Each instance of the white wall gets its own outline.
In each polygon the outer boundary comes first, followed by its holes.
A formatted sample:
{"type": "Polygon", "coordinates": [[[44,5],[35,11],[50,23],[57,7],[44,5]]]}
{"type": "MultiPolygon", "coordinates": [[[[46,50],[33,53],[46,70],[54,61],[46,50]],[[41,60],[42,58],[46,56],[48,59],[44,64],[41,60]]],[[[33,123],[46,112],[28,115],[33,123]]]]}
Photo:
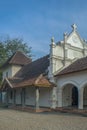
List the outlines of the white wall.
{"type": "MultiPolygon", "coordinates": [[[[58,96],[60,96],[59,92],[61,89],[63,94],[66,93],[65,94],[65,95],[64,94],[63,97],[63,99],[61,100],[65,100],[61,102],[64,103],[61,105],[66,106],[68,106],[69,101],[67,100],[71,100],[70,94],[71,96],[71,91],[68,86],[70,83],[71,87],[73,85],[77,87],[79,93],[80,90],[81,92],[81,88],[84,87],[85,87],[87,91],[87,71],[83,71],[83,72],[72,73],[67,75],[63,75],[58,77],[56,77],[57,89],[57,94],[58,100],[57,98],[58,102],[59,103],[60,102],[59,99],[60,101],[60,97],[58,96]],[[63,87],[66,88],[64,92],[63,90],[63,87]],[[82,85],[85,84],[86,84],[86,86],[82,85]],[[64,96],[66,96],[65,97],[64,99],[64,96]]],[[[85,105],[87,104],[87,96],[86,96],[87,92],[85,91],[86,94],[83,93],[83,94],[85,97],[83,98],[84,102],[84,106],[85,105]]],[[[58,104],[58,106],[60,105],[58,104]]]]}
{"type": "Polygon", "coordinates": [[[6,103],[6,97],[7,99],[6,95],[6,92],[2,92],[2,103],[6,103]]]}
{"type": "Polygon", "coordinates": [[[83,101],[84,99],[83,105],[87,107],[87,87],[84,88],[83,97],[83,101]]]}
{"type": "Polygon", "coordinates": [[[12,65],[12,78],[22,67],[19,65],[12,65]]]}
{"type": "Polygon", "coordinates": [[[72,59],[72,60],[76,58],[80,58],[84,56],[83,55],[82,49],[76,49],[71,47],[67,49],[67,58],[72,59]]]}
{"type": "Polygon", "coordinates": [[[16,94],[15,92],[16,96],[15,95],[16,98],[16,104],[18,105],[22,104],[21,101],[21,94],[22,90],[23,89],[20,88],[16,89],[16,94]]]}
{"type": "Polygon", "coordinates": [[[25,91],[26,96],[25,97],[25,104],[28,105],[35,106],[36,98],[36,93],[34,92],[36,92],[34,87],[27,87],[25,91]]]}
{"type": "Polygon", "coordinates": [[[72,46],[79,48],[83,48],[83,44],[78,35],[76,31],[74,31],[73,30],[72,35],[71,34],[68,40],[67,38],[67,43],[68,43],[72,46]]]}
{"type": "Polygon", "coordinates": [[[48,88],[40,88],[39,93],[40,91],[40,95],[39,104],[41,107],[50,107],[51,105],[51,92],[52,90],[48,88]]]}
{"type": "Polygon", "coordinates": [[[79,89],[81,85],[81,84],[86,82],[87,80],[87,71],[83,71],[81,72],[71,73],[71,74],[59,76],[57,79],[56,77],[57,83],[58,88],[63,86],[63,85],[67,83],[72,83],[70,82],[75,83],[75,86],[76,84],[79,89]]]}
{"type": "Polygon", "coordinates": [[[12,105],[13,101],[13,91],[12,94],[12,100],[11,97],[11,90],[9,90],[8,95],[8,103],[11,103],[12,105]]]}
{"type": "MultiPolygon", "coordinates": [[[[51,105],[51,95],[52,89],[46,88],[40,88],[39,91],[39,106],[44,107],[50,107],[51,105]]],[[[36,104],[36,91],[35,87],[27,87],[25,90],[25,105],[35,106],[36,104]]],[[[16,104],[21,104],[21,89],[17,88],[19,89],[16,89],[16,104]]],[[[9,103],[11,103],[11,100],[9,100],[9,103]]]]}
{"type": "MultiPolygon", "coordinates": [[[[51,50],[50,55],[51,55],[50,58],[50,65],[53,65],[52,69],[54,70],[52,70],[54,74],[55,71],[57,71],[62,67],[63,67],[64,53],[63,46],[58,44],[59,45],[54,45],[56,46],[51,49],[52,50],[53,48],[53,53],[51,50]]],[[[68,64],[71,64],[73,60],[77,58],[77,59],[83,57],[83,49],[79,48],[72,47],[66,43],[65,49],[66,47],[65,51],[66,49],[65,54],[66,66],[68,61],[68,64]]]]}
{"type": "Polygon", "coordinates": [[[6,74],[7,73],[8,73],[8,77],[12,77],[12,66],[10,66],[6,67],[3,71],[3,79],[7,77],[6,74]]]}
{"type": "Polygon", "coordinates": [[[72,104],[72,85],[68,85],[64,87],[62,92],[63,98],[62,100],[64,101],[62,101],[63,105],[64,106],[71,106],[72,104]]]}
{"type": "Polygon", "coordinates": [[[3,79],[7,77],[6,74],[7,73],[8,73],[8,77],[13,77],[21,68],[21,66],[19,65],[10,65],[6,67],[3,71],[3,79]]]}

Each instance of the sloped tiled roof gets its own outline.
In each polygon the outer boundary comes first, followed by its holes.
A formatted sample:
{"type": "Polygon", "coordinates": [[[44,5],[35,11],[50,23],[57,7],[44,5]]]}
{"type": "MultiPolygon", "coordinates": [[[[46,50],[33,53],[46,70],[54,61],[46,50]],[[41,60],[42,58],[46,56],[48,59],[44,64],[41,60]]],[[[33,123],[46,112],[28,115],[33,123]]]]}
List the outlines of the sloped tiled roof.
{"type": "Polygon", "coordinates": [[[47,69],[49,65],[49,55],[47,55],[43,57],[34,61],[29,64],[28,64],[21,69],[15,76],[16,77],[24,79],[33,78],[31,77],[36,77],[41,74],[45,73],[45,72],[47,69]]]}
{"type": "Polygon", "coordinates": [[[39,77],[30,78],[26,80],[18,79],[8,79],[11,84],[13,87],[14,88],[24,87],[29,86],[42,87],[52,87],[55,85],[51,83],[45,76],[41,75],[37,76],[39,77]]]}
{"type": "Polygon", "coordinates": [[[82,57],[84,58],[81,58],[77,60],[73,63],[67,67],[65,68],[57,74],[54,76],[60,76],[61,75],[73,73],[81,71],[87,70],[87,57],[82,57]]]}
{"type": "Polygon", "coordinates": [[[45,56],[41,58],[26,65],[20,70],[19,71],[13,78],[8,79],[8,80],[13,87],[13,88],[22,87],[31,86],[46,87],[53,87],[54,85],[55,84],[51,83],[47,77],[48,70],[49,64],[49,55],[45,56]]]}
{"type": "Polygon", "coordinates": [[[23,65],[27,64],[31,62],[31,59],[26,56],[24,55],[26,54],[21,53],[23,52],[18,51],[12,55],[2,66],[1,68],[2,68],[8,65],[9,64],[23,65]]]}

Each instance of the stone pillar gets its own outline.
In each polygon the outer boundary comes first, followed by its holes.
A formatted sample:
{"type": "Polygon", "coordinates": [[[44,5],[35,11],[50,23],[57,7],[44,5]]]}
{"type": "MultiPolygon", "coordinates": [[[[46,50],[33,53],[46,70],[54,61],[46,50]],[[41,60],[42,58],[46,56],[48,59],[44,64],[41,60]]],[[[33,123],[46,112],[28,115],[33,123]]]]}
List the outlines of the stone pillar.
{"type": "Polygon", "coordinates": [[[39,88],[37,86],[36,91],[36,109],[39,109],[39,88]]]}
{"type": "Polygon", "coordinates": [[[81,89],[79,89],[78,92],[78,109],[83,109],[83,88],[81,89]]]}
{"type": "Polygon", "coordinates": [[[57,96],[56,91],[56,87],[53,87],[52,94],[52,101],[51,108],[54,109],[56,108],[57,104],[57,96]]]}
{"type": "Polygon", "coordinates": [[[62,89],[58,89],[58,107],[63,107],[62,102],[62,89]]]}
{"type": "Polygon", "coordinates": [[[24,108],[25,104],[25,88],[22,88],[22,105],[24,108]]]}

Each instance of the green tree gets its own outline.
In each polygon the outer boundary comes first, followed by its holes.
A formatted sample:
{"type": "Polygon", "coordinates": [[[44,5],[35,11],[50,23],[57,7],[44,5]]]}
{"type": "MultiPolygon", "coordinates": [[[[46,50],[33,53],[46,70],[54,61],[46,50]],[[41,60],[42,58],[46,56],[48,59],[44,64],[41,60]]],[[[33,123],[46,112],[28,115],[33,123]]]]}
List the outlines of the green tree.
{"type": "Polygon", "coordinates": [[[29,57],[33,56],[31,54],[31,47],[28,47],[27,43],[24,42],[23,39],[16,38],[12,39],[7,38],[9,39],[5,40],[4,44],[5,42],[4,46],[5,45],[6,54],[8,58],[12,55],[17,51],[18,51],[18,50],[23,52],[29,57]]]}
{"type": "Polygon", "coordinates": [[[1,65],[5,62],[7,58],[6,51],[4,44],[1,42],[0,43],[0,65],[1,65]]]}
{"type": "MultiPolygon", "coordinates": [[[[23,41],[23,39],[18,38],[14,38],[12,39],[8,37],[8,38],[3,39],[5,40],[0,40],[0,65],[1,67],[3,63],[17,51],[21,51],[27,55],[28,57],[32,58],[31,49],[32,48],[28,46],[28,44],[23,41]]],[[[0,84],[2,80],[2,73],[0,69],[0,84]]]]}

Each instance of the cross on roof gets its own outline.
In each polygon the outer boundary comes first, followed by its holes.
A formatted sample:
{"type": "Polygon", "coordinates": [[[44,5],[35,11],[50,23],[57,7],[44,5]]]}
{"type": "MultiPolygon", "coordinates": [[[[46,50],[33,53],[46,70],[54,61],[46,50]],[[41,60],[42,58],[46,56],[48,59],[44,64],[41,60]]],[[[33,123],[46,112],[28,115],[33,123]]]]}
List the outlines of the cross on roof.
{"type": "Polygon", "coordinates": [[[76,24],[73,24],[72,26],[74,32],[77,28],[76,24]]]}

